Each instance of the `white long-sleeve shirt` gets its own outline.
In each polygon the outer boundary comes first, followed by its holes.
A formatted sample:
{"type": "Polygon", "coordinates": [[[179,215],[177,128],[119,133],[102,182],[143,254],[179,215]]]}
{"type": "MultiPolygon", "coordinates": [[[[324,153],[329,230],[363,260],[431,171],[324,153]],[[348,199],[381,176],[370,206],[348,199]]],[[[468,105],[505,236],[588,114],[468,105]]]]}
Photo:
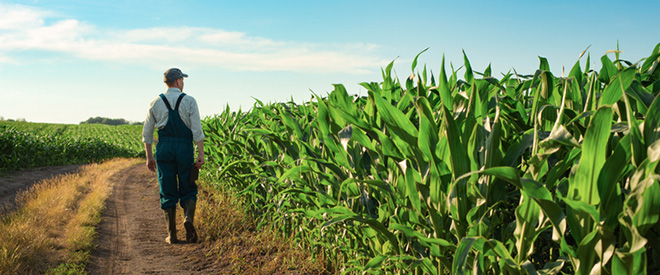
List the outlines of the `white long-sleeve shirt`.
{"type": "MultiPolygon", "coordinates": [[[[153,143],[154,128],[161,129],[167,124],[168,118],[168,110],[163,100],[159,96],[152,101],[143,125],[142,139],[144,143],[149,144],[153,143]]],[[[186,94],[180,104],[178,111],[181,118],[185,125],[192,131],[193,139],[195,142],[199,142],[205,137],[202,129],[199,111],[196,101],[194,98],[186,94]]],[[[168,101],[172,109],[176,108],[176,103],[182,92],[177,88],[170,88],[164,94],[168,101]]]]}

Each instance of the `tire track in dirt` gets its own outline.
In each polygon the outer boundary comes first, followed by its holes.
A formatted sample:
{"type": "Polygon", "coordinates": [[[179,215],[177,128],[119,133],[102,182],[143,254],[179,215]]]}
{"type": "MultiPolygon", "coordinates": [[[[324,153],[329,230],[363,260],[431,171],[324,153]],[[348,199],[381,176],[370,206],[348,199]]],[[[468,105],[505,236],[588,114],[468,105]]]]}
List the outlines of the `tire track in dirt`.
{"type": "MultiPolygon", "coordinates": [[[[218,274],[223,272],[216,270],[213,261],[205,256],[208,250],[203,243],[189,244],[184,242],[172,245],[165,243],[166,232],[165,219],[159,203],[158,185],[155,174],[147,170],[144,163],[140,163],[118,172],[112,178],[113,192],[106,201],[106,209],[102,215],[102,220],[97,229],[96,249],[91,252],[88,268],[89,274],[163,274],[167,273],[186,274],[218,274]]],[[[183,217],[181,208],[177,206],[177,224],[179,240],[186,235],[182,225],[183,217]]]]}

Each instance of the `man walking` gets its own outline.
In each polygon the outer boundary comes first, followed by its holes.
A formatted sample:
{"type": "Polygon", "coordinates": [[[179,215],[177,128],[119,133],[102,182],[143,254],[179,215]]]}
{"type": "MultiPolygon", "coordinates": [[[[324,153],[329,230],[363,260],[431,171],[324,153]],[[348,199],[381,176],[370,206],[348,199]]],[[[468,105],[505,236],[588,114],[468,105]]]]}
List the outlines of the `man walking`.
{"type": "Polygon", "coordinates": [[[191,173],[196,174],[196,171],[192,171],[194,165],[198,170],[205,163],[203,145],[204,134],[202,129],[198,107],[194,98],[183,93],[184,79],[187,75],[177,68],[171,68],[164,73],[164,81],[169,89],[152,101],[143,128],[143,140],[145,147],[148,169],[153,172],[157,170],[159,186],[161,207],[165,212],[168,234],[166,241],[171,244],[177,242],[176,229],[176,206],[179,201],[185,213],[184,227],[186,231],[186,238],[189,243],[197,242],[197,234],[193,224],[196,201],[198,190],[191,173]],[[152,151],[154,128],[158,128],[158,139],[154,158],[152,151]],[[198,155],[195,162],[194,155],[193,141],[197,145],[198,155]]]}

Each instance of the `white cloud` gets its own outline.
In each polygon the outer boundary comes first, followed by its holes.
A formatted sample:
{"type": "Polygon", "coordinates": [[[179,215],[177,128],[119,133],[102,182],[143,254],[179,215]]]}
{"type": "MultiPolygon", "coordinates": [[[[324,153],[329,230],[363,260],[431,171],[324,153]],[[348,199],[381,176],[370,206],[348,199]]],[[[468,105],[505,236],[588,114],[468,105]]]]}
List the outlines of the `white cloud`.
{"type": "Polygon", "coordinates": [[[312,73],[338,72],[360,74],[379,67],[387,61],[372,54],[377,45],[357,43],[348,45],[330,45],[281,41],[260,37],[251,37],[244,33],[208,28],[191,27],[135,29],[129,30],[103,30],[78,21],[74,19],[64,19],[46,23],[52,17],[52,13],[25,6],[10,6],[0,4],[0,14],[4,14],[0,21],[0,62],[20,62],[17,57],[12,56],[13,52],[45,51],[79,58],[106,62],[152,64],[159,66],[165,61],[172,63],[198,64],[231,70],[246,71],[290,71],[312,73]]]}
{"type": "Polygon", "coordinates": [[[0,14],[2,14],[2,17],[0,17],[0,30],[17,30],[43,25],[43,20],[42,18],[48,15],[48,13],[27,7],[23,6],[15,5],[4,5],[0,4],[0,14]]]}

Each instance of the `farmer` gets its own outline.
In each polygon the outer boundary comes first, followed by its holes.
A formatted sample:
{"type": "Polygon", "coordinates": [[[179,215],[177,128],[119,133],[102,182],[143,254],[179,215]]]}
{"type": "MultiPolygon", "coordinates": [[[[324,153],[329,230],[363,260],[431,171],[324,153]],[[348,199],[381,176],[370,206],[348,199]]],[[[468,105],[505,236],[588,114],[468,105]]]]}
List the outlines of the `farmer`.
{"type": "Polygon", "coordinates": [[[184,78],[189,76],[177,68],[171,68],[164,73],[164,81],[169,89],[151,102],[146,119],[144,123],[142,136],[145,147],[147,162],[147,168],[152,172],[157,170],[161,207],[165,212],[168,234],[166,241],[171,244],[177,242],[176,227],[176,206],[178,201],[182,207],[185,215],[184,225],[186,232],[186,238],[189,243],[197,242],[197,234],[193,224],[196,201],[196,196],[198,192],[195,182],[197,170],[192,167],[194,166],[198,169],[205,163],[203,145],[204,134],[202,129],[198,107],[195,99],[182,92],[184,85],[184,78]],[[154,127],[158,128],[158,141],[156,147],[155,159],[152,150],[154,127]],[[197,146],[198,155],[195,161],[193,143],[197,146]]]}

